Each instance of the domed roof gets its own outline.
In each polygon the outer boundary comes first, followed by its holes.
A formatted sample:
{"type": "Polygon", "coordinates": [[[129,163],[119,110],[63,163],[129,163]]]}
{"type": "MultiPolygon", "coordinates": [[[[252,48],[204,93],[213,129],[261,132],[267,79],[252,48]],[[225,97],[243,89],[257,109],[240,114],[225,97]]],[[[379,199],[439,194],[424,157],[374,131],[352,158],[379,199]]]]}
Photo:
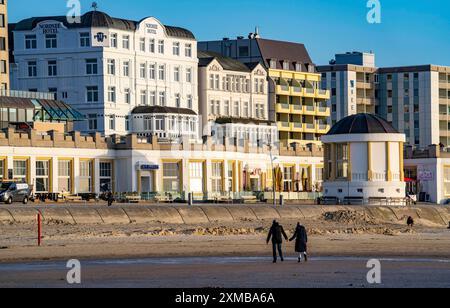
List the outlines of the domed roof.
{"type": "Polygon", "coordinates": [[[333,126],[327,135],[359,134],[399,134],[399,132],[389,123],[384,119],[376,115],[370,114],[362,113],[346,117],[333,126]]]}

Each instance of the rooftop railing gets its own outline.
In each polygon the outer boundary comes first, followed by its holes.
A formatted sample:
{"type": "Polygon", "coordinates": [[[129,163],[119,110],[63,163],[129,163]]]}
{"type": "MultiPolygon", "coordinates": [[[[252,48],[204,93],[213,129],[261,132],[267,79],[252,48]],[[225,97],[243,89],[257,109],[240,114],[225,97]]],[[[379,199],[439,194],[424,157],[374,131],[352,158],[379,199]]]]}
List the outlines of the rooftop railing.
{"type": "Polygon", "coordinates": [[[0,90],[0,96],[9,97],[25,98],[34,99],[40,99],[53,100],[55,99],[55,95],[54,93],[44,92],[32,92],[28,91],[10,90],[0,90]]]}

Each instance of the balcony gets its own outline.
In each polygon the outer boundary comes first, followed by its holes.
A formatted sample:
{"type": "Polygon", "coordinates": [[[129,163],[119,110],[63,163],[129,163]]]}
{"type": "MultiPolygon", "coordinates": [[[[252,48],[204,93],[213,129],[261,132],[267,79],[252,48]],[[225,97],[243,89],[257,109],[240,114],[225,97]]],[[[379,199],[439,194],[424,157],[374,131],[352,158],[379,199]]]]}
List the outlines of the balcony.
{"type": "Polygon", "coordinates": [[[319,134],[327,134],[330,129],[330,126],[326,124],[317,124],[317,127],[316,132],[319,134]]]}
{"type": "Polygon", "coordinates": [[[312,123],[304,123],[303,126],[303,131],[306,133],[316,133],[316,124],[312,123]]]}
{"type": "Polygon", "coordinates": [[[303,106],[303,113],[306,115],[315,115],[316,110],[315,106],[308,105],[304,105],[306,106],[303,106]]]}
{"type": "Polygon", "coordinates": [[[357,104],[360,105],[375,105],[375,99],[371,98],[357,98],[357,104]]]}
{"type": "Polygon", "coordinates": [[[278,122],[278,130],[281,131],[286,132],[290,132],[290,123],[288,122],[278,122]]]}
{"type": "Polygon", "coordinates": [[[277,105],[276,103],[276,108],[275,108],[277,113],[285,113],[289,114],[290,112],[290,106],[291,105],[287,104],[278,103],[277,105]]]}
{"type": "Polygon", "coordinates": [[[303,107],[302,105],[294,104],[292,105],[290,105],[290,113],[293,114],[303,114],[303,107]]]}
{"type": "Polygon", "coordinates": [[[303,89],[301,87],[297,86],[292,86],[290,89],[292,90],[290,91],[292,96],[302,96],[303,94],[303,89]]]}
{"type": "Polygon", "coordinates": [[[317,107],[316,115],[318,116],[329,117],[331,114],[330,108],[326,107],[317,107]]]}
{"type": "Polygon", "coordinates": [[[291,126],[291,131],[294,132],[303,132],[303,123],[297,122],[296,123],[292,123],[290,124],[291,126]]]}
{"type": "Polygon", "coordinates": [[[276,88],[276,94],[289,96],[290,94],[290,87],[287,85],[277,85],[276,88]]]}
{"type": "Polygon", "coordinates": [[[356,84],[357,89],[373,89],[373,87],[372,83],[364,81],[365,80],[358,80],[356,84]]]}
{"type": "Polygon", "coordinates": [[[320,99],[329,100],[330,98],[330,92],[329,90],[317,89],[316,92],[316,97],[320,99]]]}
{"type": "Polygon", "coordinates": [[[304,96],[309,97],[315,97],[316,95],[316,89],[312,88],[304,88],[304,96]]]}

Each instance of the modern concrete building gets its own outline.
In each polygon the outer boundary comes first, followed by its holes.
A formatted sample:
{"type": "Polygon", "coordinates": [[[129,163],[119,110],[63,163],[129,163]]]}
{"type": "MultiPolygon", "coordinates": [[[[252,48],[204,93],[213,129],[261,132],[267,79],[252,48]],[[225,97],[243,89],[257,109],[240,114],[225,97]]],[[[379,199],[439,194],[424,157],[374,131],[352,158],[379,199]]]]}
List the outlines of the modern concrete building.
{"type": "Polygon", "coordinates": [[[337,54],[335,60],[331,61],[329,65],[316,67],[322,74],[322,86],[331,89],[331,98],[327,104],[331,109],[331,125],[348,116],[363,112],[376,114],[387,120],[398,130],[406,135],[406,143],[421,148],[425,148],[432,144],[440,144],[446,147],[450,146],[450,115],[449,110],[450,86],[450,67],[430,65],[383,68],[375,67],[375,55],[371,53],[352,52],[344,54],[337,54]]]}
{"type": "MultiPolygon", "coordinates": [[[[163,25],[160,21],[152,17],[145,18],[140,21],[134,21],[115,18],[98,11],[91,11],[80,17],[81,23],[68,23],[66,16],[38,17],[28,18],[10,26],[13,37],[13,60],[11,66],[12,88],[16,90],[51,92],[82,112],[89,120],[79,130],[86,132],[101,132],[105,134],[126,134],[133,131],[131,110],[139,106],[155,106],[190,109],[198,115],[197,52],[197,43],[193,34],[188,30],[182,28],[163,25]]],[[[163,119],[168,123],[171,114],[163,119]]]]}
{"type": "Polygon", "coordinates": [[[211,52],[199,52],[199,107],[203,125],[203,136],[212,136],[215,143],[223,143],[224,138],[234,138],[241,144],[245,139],[253,146],[260,146],[270,144],[278,146],[278,130],[275,122],[269,120],[269,114],[267,73],[264,67],[258,63],[246,65],[236,60],[211,52]]]}
{"type": "Polygon", "coordinates": [[[404,204],[406,195],[405,188],[403,162],[403,152],[405,136],[397,131],[385,120],[377,116],[369,114],[357,114],[345,118],[335,124],[327,135],[322,138],[325,150],[325,165],[324,198],[334,198],[341,203],[378,203],[382,200],[395,203],[404,204]]]}
{"type": "Polygon", "coordinates": [[[0,3],[0,91],[9,89],[10,80],[9,71],[9,48],[8,23],[8,19],[7,0],[2,0],[0,3]]]}
{"type": "Polygon", "coordinates": [[[294,143],[305,144],[315,143],[320,145],[320,137],[328,132],[329,128],[327,120],[331,113],[325,102],[329,99],[329,92],[321,88],[321,75],[316,73],[315,66],[303,44],[263,39],[257,34],[250,34],[248,38],[240,37],[235,40],[225,39],[219,41],[199,42],[199,50],[216,52],[244,63],[261,63],[268,72],[269,80],[269,120],[277,122],[280,142],[286,145],[294,143]]]}

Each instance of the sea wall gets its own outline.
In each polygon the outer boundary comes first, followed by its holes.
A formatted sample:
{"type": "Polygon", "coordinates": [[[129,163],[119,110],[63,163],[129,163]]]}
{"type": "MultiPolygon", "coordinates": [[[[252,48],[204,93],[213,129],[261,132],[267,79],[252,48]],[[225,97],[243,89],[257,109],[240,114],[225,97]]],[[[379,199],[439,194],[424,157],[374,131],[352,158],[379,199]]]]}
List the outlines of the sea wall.
{"type": "Polygon", "coordinates": [[[111,208],[96,206],[88,207],[72,206],[42,207],[0,207],[0,223],[21,224],[36,224],[37,214],[41,214],[43,223],[53,223],[77,225],[90,224],[115,224],[148,223],[202,225],[214,223],[228,223],[244,221],[253,221],[270,222],[275,219],[282,221],[286,221],[310,219],[321,219],[326,212],[352,211],[367,215],[383,223],[399,223],[404,224],[409,216],[413,217],[418,225],[437,226],[447,226],[450,220],[450,208],[435,206],[399,207],[392,207],[382,206],[378,207],[330,206],[289,206],[283,207],[261,206],[196,206],[192,207],[182,206],[116,206],[111,208]]]}

